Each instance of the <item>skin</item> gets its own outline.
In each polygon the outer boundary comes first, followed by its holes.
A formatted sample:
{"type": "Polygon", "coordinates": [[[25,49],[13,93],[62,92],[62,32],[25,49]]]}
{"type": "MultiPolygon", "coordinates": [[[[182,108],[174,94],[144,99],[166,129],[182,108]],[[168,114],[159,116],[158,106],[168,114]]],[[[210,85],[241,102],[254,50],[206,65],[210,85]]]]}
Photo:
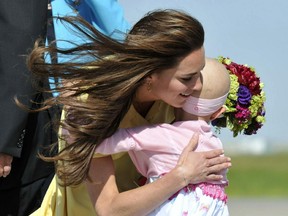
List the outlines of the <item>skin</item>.
{"type": "Polygon", "coordinates": [[[165,201],[172,195],[190,182],[189,180],[193,179],[193,183],[197,183],[206,180],[220,180],[222,176],[213,174],[218,172],[223,169],[231,166],[230,159],[226,157],[218,157],[224,152],[221,150],[215,150],[208,152],[193,152],[198,143],[198,137],[196,134],[184,150],[177,165],[173,170],[158,180],[154,182],[135,189],[120,193],[119,192],[116,185],[115,179],[113,162],[111,156],[92,160],[89,173],[94,184],[87,181],[87,185],[89,193],[98,215],[102,216],[111,215],[146,215],[165,201]],[[101,169],[102,176],[98,175],[93,170],[101,169]]]}
{"type": "MultiPolygon", "coordinates": [[[[186,100],[189,95],[194,91],[199,91],[202,86],[200,79],[200,71],[204,68],[205,62],[204,54],[205,56],[204,47],[194,52],[183,58],[177,66],[173,68],[165,70],[159,73],[156,73],[147,78],[146,82],[151,82],[151,91],[147,92],[147,89],[145,85],[139,89],[137,93],[136,102],[140,103],[139,114],[145,115],[152,105],[155,100],[162,100],[174,107],[178,108],[182,107],[186,100]]],[[[10,174],[11,169],[11,165],[13,158],[12,156],[2,153],[0,153],[0,177],[5,177],[10,174]]]]}
{"type": "Polygon", "coordinates": [[[191,53],[182,59],[180,60],[179,64],[175,67],[153,74],[146,79],[146,83],[150,83],[151,89],[147,91],[147,85],[143,85],[137,90],[136,95],[134,99],[133,104],[137,111],[143,116],[145,116],[153,104],[157,100],[161,100],[172,106],[176,108],[181,108],[189,96],[194,91],[198,91],[202,88],[202,84],[200,79],[201,71],[204,67],[205,63],[205,54],[203,46],[202,48],[191,53]]]}
{"type": "MultiPolygon", "coordinates": [[[[146,215],[161,204],[177,191],[184,187],[189,183],[196,183],[211,180],[220,180],[223,176],[214,174],[231,166],[230,158],[226,157],[219,157],[223,152],[223,150],[215,150],[207,152],[195,152],[193,151],[197,145],[198,139],[197,133],[190,141],[186,148],[184,149],[176,167],[170,172],[155,182],[125,192],[119,193],[115,179],[115,172],[113,162],[111,156],[92,159],[89,172],[91,180],[86,182],[91,199],[98,215],[146,215]],[[101,175],[97,172],[94,170],[101,170],[101,175]]],[[[182,107],[187,98],[193,91],[201,89],[200,72],[203,68],[205,64],[204,49],[202,48],[183,58],[175,68],[169,69],[156,74],[156,73],[147,78],[146,82],[151,82],[151,90],[145,84],[138,89],[134,100],[134,104],[141,104],[142,109],[137,109],[138,112],[144,116],[155,100],[162,100],[175,107],[182,107]]]]}
{"type": "Polygon", "coordinates": [[[5,177],[9,175],[11,170],[11,166],[13,159],[14,158],[10,155],[4,153],[0,153],[0,177],[5,177]]]}
{"type": "Polygon", "coordinates": [[[151,78],[152,82],[152,96],[154,96],[154,100],[162,100],[168,104],[174,107],[178,108],[183,106],[189,95],[191,95],[193,91],[198,91],[202,88],[202,84],[200,80],[200,71],[204,68],[205,62],[205,56],[204,47],[196,51],[191,53],[182,59],[179,64],[175,67],[171,69],[165,70],[162,72],[153,74],[151,78]]]}
{"type": "MultiPolygon", "coordinates": [[[[229,92],[230,86],[230,77],[228,72],[224,65],[217,61],[216,59],[206,58],[206,63],[205,67],[202,71],[202,88],[200,91],[196,90],[191,94],[193,97],[205,99],[214,99],[220,97],[229,92]],[[214,81],[217,80],[217,82],[214,81]]],[[[226,108],[222,107],[211,115],[203,116],[199,116],[186,112],[182,109],[176,109],[176,121],[195,120],[203,120],[209,122],[217,118],[224,112],[226,108]]]]}

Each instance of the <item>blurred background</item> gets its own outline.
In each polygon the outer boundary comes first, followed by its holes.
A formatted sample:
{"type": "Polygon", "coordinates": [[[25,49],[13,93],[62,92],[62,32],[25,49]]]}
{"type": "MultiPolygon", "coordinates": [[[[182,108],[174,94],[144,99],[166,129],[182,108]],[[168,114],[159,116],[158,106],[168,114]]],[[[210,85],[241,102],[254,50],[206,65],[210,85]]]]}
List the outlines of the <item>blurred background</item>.
{"type": "Polygon", "coordinates": [[[286,68],[288,60],[288,1],[284,0],[265,1],[259,0],[164,0],[144,0],[140,1],[130,0],[118,0],[124,7],[126,17],[132,25],[150,10],[170,8],[183,10],[195,17],[203,24],[206,33],[205,40],[206,55],[210,57],[217,57],[221,55],[230,58],[240,64],[247,64],[254,67],[265,86],[266,98],[266,122],[256,135],[248,136],[241,135],[233,139],[231,131],[223,130],[219,136],[223,141],[226,154],[231,156],[233,165],[228,174],[230,184],[227,190],[229,198],[229,206],[231,215],[288,215],[288,140],[287,121],[288,99],[287,92],[288,72],[286,68]]]}

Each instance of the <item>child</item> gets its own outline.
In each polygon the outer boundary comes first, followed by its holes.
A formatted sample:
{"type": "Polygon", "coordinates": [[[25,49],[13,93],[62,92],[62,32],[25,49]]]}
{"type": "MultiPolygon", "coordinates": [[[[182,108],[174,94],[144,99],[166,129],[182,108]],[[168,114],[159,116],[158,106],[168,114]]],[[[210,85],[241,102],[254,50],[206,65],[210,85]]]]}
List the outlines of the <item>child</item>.
{"type": "MultiPolygon", "coordinates": [[[[185,147],[182,143],[188,143],[193,133],[199,133],[199,143],[196,151],[205,151],[222,148],[222,143],[212,132],[209,122],[220,115],[226,109],[223,109],[230,87],[230,80],[229,75],[225,67],[215,59],[207,59],[205,67],[202,72],[203,82],[203,87],[201,92],[196,92],[188,98],[182,110],[176,110],[176,122],[173,124],[163,124],[125,129],[120,129],[112,136],[104,140],[96,149],[96,153],[106,154],[110,154],[127,151],[138,170],[143,176],[147,177],[148,181],[152,182],[164,175],[176,166],[180,155],[185,147]]],[[[222,181],[201,182],[193,185],[187,182],[187,186],[178,192],[151,213],[149,215],[169,215],[173,216],[182,215],[229,215],[226,203],[227,197],[224,191],[224,187],[228,184],[226,177],[226,171],[224,171],[222,181]]]]}

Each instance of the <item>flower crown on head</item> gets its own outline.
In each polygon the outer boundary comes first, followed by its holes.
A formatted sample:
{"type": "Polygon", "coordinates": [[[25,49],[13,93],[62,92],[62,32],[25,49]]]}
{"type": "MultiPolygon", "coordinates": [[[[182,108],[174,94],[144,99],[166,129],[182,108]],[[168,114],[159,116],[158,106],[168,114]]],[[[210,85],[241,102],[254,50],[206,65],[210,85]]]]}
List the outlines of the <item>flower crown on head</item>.
{"type": "Polygon", "coordinates": [[[257,75],[253,67],[245,65],[238,64],[234,62],[229,58],[225,58],[221,56],[217,60],[224,65],[229,72],[231,81],[229,94],[228,95],[224,107],[225,105],[226,110],[221,117],[212,121],[212,125],[215,126],[217,131],[220,132],[221,127],[226,127],[232,131],[234,137],[243,132],[243,134],[248,135],[256,134],[258,129],[260,129],[265,121],[265,112],[264,103],[266,99],[265,94],[263,90],[264,85],[260,81],[260,79],[257,75]]]}

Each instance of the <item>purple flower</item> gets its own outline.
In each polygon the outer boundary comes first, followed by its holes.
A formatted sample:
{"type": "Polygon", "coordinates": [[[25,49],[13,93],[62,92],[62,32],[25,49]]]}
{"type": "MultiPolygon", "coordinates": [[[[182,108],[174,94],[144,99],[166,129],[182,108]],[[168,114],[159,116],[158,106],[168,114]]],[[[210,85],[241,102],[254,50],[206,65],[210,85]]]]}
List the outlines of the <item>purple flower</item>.
{"type": "Polygon", "coordinates": [[[245,86],[244,85],[240,85],[238,91],[238,102],[243,105],[248,105],[250,102],[252,96],[249,89],[245,86]]]}

